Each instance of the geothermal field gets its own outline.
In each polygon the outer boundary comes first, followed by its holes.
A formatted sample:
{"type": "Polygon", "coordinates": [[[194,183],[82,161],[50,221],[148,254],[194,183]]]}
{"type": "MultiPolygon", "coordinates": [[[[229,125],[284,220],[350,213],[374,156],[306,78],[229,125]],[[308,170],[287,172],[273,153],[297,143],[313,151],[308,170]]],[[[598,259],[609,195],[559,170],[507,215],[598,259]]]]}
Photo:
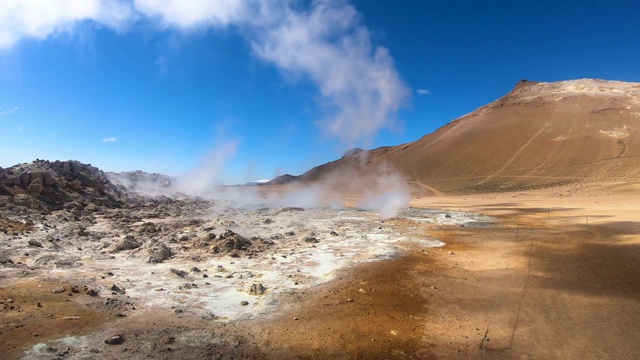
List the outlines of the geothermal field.
{"type": "Polygon", "coordinates": [[[142,172],[108,173],[82,162],[37,160],[0,170],[0,359],[200,359],[204,358],[273,359],[470,359],[639,359],[640,343],[637,338],[640,321],[640,147],[638,143],[640,84],[581,79],[560,83],[520,82],[511,93],[415,142],[370,150],[353,149],[337,160],[312,169],[299,176],[284,175],[262,185],[221,186],[202,190],[197,172],[184,179],[142,172]],[[494,125],[504,132],[501,142],[496,140],[494,125]]]}

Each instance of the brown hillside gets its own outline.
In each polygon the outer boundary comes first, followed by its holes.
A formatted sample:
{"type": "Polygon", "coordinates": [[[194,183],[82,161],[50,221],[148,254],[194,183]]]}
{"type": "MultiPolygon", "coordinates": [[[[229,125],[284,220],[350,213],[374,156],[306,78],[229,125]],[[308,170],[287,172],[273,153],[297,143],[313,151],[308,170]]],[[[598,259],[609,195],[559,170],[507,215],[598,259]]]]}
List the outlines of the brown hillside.
{"type": "Polygon", "coordinates": [[[570,182],[582,181],[638,180],[640,176],[640,83],[583,79],[550,83],[521,82],[507,95],[458,119],[412,143],[347,154],[341,159],[315,168],[301,176],[301,180],[315,180],[328,173],[356,167],[365,172],[385,162],[397,168],[411,181],[428,189],[459,193],[513,190],[549,186],[570,182]]]}

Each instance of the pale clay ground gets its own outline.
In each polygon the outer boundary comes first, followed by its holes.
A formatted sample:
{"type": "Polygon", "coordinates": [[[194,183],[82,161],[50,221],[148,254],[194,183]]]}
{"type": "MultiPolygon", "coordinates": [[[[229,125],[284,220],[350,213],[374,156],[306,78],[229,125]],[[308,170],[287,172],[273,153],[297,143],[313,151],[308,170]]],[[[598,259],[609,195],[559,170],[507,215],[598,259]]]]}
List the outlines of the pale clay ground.
{"type": "MultiPolygon", "coordinates": [[[[278,326],[295,326],[301,322],[291,322],[290,309],[277,294],[288,289],[312,288],[343,273],[340,268],[371,260],[383,260],[406,251],[422,251],[431,262],[417,283],[427,288],[428,312],[420,316],[423,325],[413,328],[411,338],[420,333],[415,345],[393,352],[395,358],[492,358],[496,359],[529,358],[639,358],[640,346],[633,338],[640,328],[637,255],[640,244],[640,183],[621,183],[598,185],[579,185],[517,193],[415,198],[409,206],[439,209],[432,212],[425,210],[409,210],[383,225],[373,213],[350,210],[313,210],[287,214],[284,220],[269,214],[277,222],[265,226],[260,218],[234,216],[239,232],[251,235],[266,231],[275,232],[296,231],[296,237],[286,239],[257,259],[216,258],[197,265],[201,269],[208,269],[209,279],[182,279],[168,274],[169,267],[188,270],[189,262],[179,257],[159,265],[145,264],[141,256],[118,254],[118,264],[84,258],[83,267],[66,274],[55,269],[47,276],[64,277],[88,276],[95,278],[97,287],[109,287],[113,282],[126,288],[127,295],[138,300],[137,305],[151,309],[156,306],[193,309],[193,315],[204,317],[212,313],[221,321],[244,319],[274,311],[286,317],[278,326]],[[264,283],[268,292],[260,297],[247,295],[247,286],[254,282],[264,283]],[[316,233],[319,243],[311,245],[299,241],[308,230],[316,233]],[[176,287],[189,281],[198,283],[198,289],[182,291],[176,287]],[[112,270],[116,278],[100,279],[99,273],[112,270]],[[485,349],[478,349],[487,328],[490,340],[484,343],[485,349]],[[223,266],[223,277],[215,277],[219,265],[223,266]],[[242,299],[251,303],[246,307],[237,306],[242,299]],[[328,235],[331,230],[338,232],[338,236],[328,235]],[[593,246],[595,253],[583,251],[593,246]]],[[[87,350],[94,339],[90,336],[63,337],[53,344],[87,350]]],[[[408,335],[392,322],[380,332],[395,339],[408,335]]],[[[27,358],[47,358],[44,342],[28,350],[27,358]]],[[[291,344],[308,342],[307,337],[287,335],[282,340],[291,344]]],[[[325,339],[321,348],[328,350],[333,343],[325,339]]],[[[275,342],[278,335],[270,335],[275,342]]]]}

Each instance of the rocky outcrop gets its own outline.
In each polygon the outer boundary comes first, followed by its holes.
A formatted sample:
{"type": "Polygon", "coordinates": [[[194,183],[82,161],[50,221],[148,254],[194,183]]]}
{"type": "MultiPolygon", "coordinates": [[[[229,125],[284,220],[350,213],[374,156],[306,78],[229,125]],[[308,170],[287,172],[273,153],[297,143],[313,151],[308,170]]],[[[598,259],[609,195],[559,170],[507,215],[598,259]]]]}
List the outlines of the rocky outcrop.
{"type": "Polygon", "coordinates": [[[90,204],[114,208],[122,205],[122,201],[126,196],[126,190],[119,188],[110,182],[102,170],[88,164],[84,164],[77,161],[47,161],[38,159],[31,163],[19,164],[5,169],[0,167],[0,196],[7,196],[3,201],[19,206],[32,206],[52,210],[62,209],[68,202],[75,202],[84,207],[90,204]],[[18,196],[28,196],[32,198],[15,201],[18,196]]]}

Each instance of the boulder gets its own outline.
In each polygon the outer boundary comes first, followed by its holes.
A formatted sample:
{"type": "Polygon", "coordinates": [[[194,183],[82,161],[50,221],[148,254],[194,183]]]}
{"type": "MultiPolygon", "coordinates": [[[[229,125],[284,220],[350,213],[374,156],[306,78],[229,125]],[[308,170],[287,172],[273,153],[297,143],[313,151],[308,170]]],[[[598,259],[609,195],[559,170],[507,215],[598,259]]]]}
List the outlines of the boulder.
{"type": "Polygon", "coordinates": [[[28,245],[34,247],[42,247],[42,245],[39,241],[31,239],[29,240],[28,241],[28,245]]]}
{"type": "Polygon", "coordinates": [[[255,282],[254,284],[252,284],[249,290],[249,294],[254,295],[263,295],[266,290],[266,288],[260,283],[256,284],[255,282]]]}
{"type": "Polygon", "coordinates": [[[112,345],[117,345],[122,344],[125,340],[124,336],[122,335],[114,335],[104,340],[105,344],[112,345]]]}
{"type": "Polygon", "coordinates": [[[75,190],[81,190],[82,188],[82,182],[80,180],[76,180],[70,183],[72,189],[75,190]]]}
{"type": "Polygon", "coordinates": [[[11,186],[13,185],[13,181],[11,177],[5,175],[4,177],[0,177],[0,184],[6,186],[11,186]]]}
{"type": "Polygon", "coordinates": [[[52,175],[48,172],[43,172],[43,176],[44,184],[46,186],[56,185],[54,184],[56,183],[52,175]]]}
{"type": "Polygon", "coordinates": [[[142,245],[131,236],[126,236],[126,237],[122,239],[115,245],[114,250],[119,251],[130,250],[138,248],[142,245]]]}
{"type": "Polygon", "coordinates": [[[95,181],[89,176],[85,174],[80,174],[78,178],[82,185],[88,187],[95,187],[95,181]]]}
{"type": "Polygon", "coordinates": [[[216,236],[215,240],[216,242],[212,245],[211,250],[215,253],[231,253],[237,250],[246,250],[252,245],[252,241],[236,233],[231,230],[225,230],[224,232],[216,236]]]}
{"type": "Polygon", "coordinates": [[[30,183],[35,181],[37,180],[40,182],[44,184],[44,178],[43,173],[45,172],[39,171],[33,171],[31,172],[30,173],[30,183]]]}
{"type": "Polygon", "coordinates": [[[36,194],[40,194],[43,191],[44,187],[40,178],[36,178],[35,180],[31,181],[31,182],[28,187],[28,190],[32,193],[36,194]]]}
{"type": "Polygon", "coordinates": [[[307,243],[318,243],[319,241],[313,236],[304,236],[302,240],[307,243]]]}
{"type": "Polygon", "coordinates": [[[155,241],[148,247],[147,252],[149,255],[147,262],[152,263],[159,263],[172,257],[173,255],[171,249],[164,243],[159,241],[155,241]]]}
{"type": "Polygon", "coordinates": [[[20,173],[19,177],[20,181],[20,186],[27,187],[30,182],[31,177],[29,172],[25,171],[21,173],[20,173]]]}

